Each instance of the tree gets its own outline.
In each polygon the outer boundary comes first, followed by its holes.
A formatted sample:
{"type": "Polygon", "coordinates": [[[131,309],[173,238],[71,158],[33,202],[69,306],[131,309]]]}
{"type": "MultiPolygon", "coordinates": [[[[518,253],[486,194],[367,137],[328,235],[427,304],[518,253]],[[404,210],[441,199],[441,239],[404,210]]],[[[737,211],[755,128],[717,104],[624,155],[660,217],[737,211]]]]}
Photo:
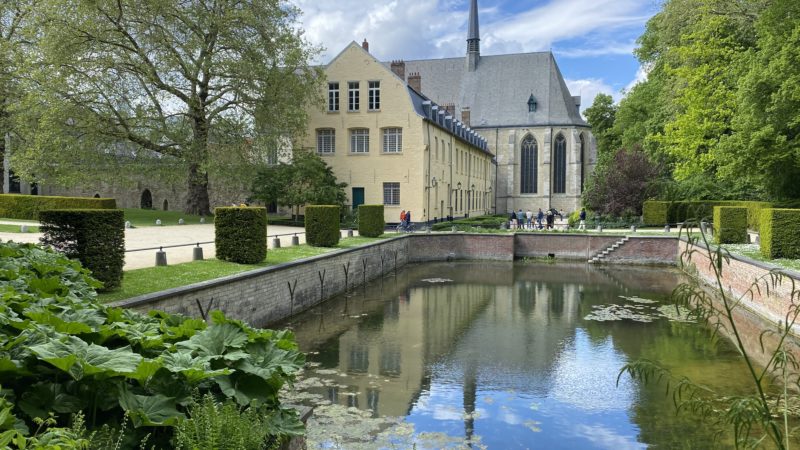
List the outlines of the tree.
{"type": "Polygon", "coordinates": [[[584,111],[587,120],[597,141],[598,159],[602,161],[609,159],[620,144],[618,135],[613,128],[618,107],[614,104],[611,95],[601,93],[596,96],[592,105],[584,111]]]}
{"type": "Polygon", "coordinates": [[[638,216],[642,214],[642,205],[648,197],[651,184],[656,181],[661,172],[660,168],[652,163],[640,147],[635,147],[629,150],[623,148],[617,151],[607,165],[600,168],[592,174],[590,186],[584,193],[584,204],[591,210],[597,213],[616,217],[631,216],[638,216]]]}
{"type": "Polygon", "coordinates": [[[24,177],[67,183],[87,175],[98,158],[123,155],[129,159],[180,167],[187,186],[186,213],[209,214],[208,176],[218,158],[230,163],[233,154],[241,164],[265,162],[265,153],[280,147],[286,139],[298,136],[305,127],[305,105],[318,100],[319,73],[308,62],[318,50],[306,43],[296,25],[297,9],[281,0],[95,0],[43,0],[37,11],[38,53],[30,56],[28,96],[20,109],[26,116],[19,122],[27,127],[26,140],[11,162],[24,177]]]}
{"type": "Polygon", "coordinates": [[[283,162],[260,170],[253,184],[252,191],[252,198],[268,203],[274,202],[283,206],[298,207],[309,204],[338,205],[343,206],[347,199],[344,189],[348,184],[338,182],[330,166],[315,152],[306,150],[301,150],[294,153],[291,162],[283,162]]]}

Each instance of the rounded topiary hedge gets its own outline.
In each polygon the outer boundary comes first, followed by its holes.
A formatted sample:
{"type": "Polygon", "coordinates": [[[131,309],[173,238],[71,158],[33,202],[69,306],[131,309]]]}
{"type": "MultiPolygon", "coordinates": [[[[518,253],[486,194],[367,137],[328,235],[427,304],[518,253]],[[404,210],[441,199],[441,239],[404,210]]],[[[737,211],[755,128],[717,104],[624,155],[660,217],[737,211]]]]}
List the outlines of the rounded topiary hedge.
{"type": "Polygon", "coordinates": [[[383,234],[385,226],[384,215],[384,205],[365,205],[363,204],[358,207],[358,231],[360,236],[371,237],[377,237],[383,234]]]}
{"type": "Polygon", "coordinates": [[[265,259],[267,250],[267,220],[266,207],[217,207],[215,211],[215,235],[216,257],[221,260],[247,264],[255,264],[261,262],[265,259]]]}
{"type": "Polygon", "coordinates": [[[713,211],[714,242],[721,244],[732,244],[747,243],[748,209],[744,207],[714,206],[713,211]]]}
{"type": "Polygon", "coordinates": [[[121,285],[125,252],[124,217],[123,211],[118,209],[59,209],[40,211],[38,218],[41,224],[40,230],[43,234],[41,243],[52,247],[66,256],[80,261],[84,267],[90,270],[95,278],[104,283],[104,289],[111,289],[121,285]]]}
{"type": "Polygon", "coordinates": [[[795,259],[800,258],[800,209],[776,209],[762,208],[760,220],[760,251],[763,256],[770,259],[781,258],[786,258],[795,259]]]}
{"type": "Polygon", "coordinates": [[[0,217],[6,218],[28,220],[37,220],[40,211],[58,209],[63,210],[70,209],[74,210],[83,209],[116,209],[116,204],[115,199],[107,198],[93,198],[48,196],[13,194],[0,194],[0,217]]]}
{"type": "Polygon", "coordinates": [[[305,207],[305,221],[306,241],[309,245],[319,247],[332,247],[338,244],[340,237],[340,207],[336,205],[309,205],[305,207]]]}

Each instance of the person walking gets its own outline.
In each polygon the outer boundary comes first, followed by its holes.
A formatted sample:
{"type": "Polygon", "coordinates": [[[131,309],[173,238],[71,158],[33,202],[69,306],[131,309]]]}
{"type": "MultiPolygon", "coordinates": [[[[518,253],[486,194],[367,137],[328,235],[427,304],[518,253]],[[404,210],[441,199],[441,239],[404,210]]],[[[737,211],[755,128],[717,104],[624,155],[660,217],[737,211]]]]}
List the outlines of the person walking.
{"type": "Polygon", "coordinates": [[[523,227],[524,229],[525,219],[525,214],[521,208],[520,208],[517,213],[518,228],[522,229],[523,227]]]}
{"type": "Polygon", "coordinates": [[[580,222],[579,223],[578,230],[586,230],[585,222],[586,218],[586,213],[585,208],[582,208],[580,212],[579,217],[580,222]]]}
{"type": "Polygon", "coordinates": [[[409,209],[406,213],[405,217],[406,227],[408,229],[410,229],[412,225],[411,212],[409,209]]]}
{"type": "Polygon", "coordinates": [[[513,208],[510,213],[509,220],[509,229],[515,229],[516,227],[516,220],[517,222],[515,211],[514,213],[513,208]]]}
{"type": "Polygon", "coordinates": [[[402,210],[400,214],[400,224],[401,228],[405,229],[406,225],[406,211],[404,210],[402,210]]]}
{"type": "Polygon", "coordinates": [[[533,214],[529,207],[529,209],[526,212],[526,226],[528,229],[532,229],[532,220],[533,214]]]}
{"type": "Polygon", "coordinates": [[[541,230],[543,226],[544,214],[541,208],[538,209],[537,218],[537,223],[538,229],[540,229],[541,230]]]}

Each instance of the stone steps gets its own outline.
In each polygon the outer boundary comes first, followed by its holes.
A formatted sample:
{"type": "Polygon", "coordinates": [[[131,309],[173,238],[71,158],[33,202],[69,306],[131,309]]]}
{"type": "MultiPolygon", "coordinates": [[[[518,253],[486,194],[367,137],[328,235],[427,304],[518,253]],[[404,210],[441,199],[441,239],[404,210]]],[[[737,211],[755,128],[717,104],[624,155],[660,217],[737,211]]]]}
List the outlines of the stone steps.
{"type": "Polygon", "coordinates": [[[602,260],[609,255],[629,241],[630,237],[625,236],[610,246],[594,255],[591,259],[590,258],[587,263],[594,264],[604,261],[602,260]]]}

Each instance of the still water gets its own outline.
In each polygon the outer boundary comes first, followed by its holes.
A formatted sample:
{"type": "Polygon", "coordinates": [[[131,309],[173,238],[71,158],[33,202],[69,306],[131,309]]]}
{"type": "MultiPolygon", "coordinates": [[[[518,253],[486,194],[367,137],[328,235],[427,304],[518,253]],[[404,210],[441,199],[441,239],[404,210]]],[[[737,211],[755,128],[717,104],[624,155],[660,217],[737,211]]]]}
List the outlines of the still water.
{"type": "Polygon", "coordinates": [[[668,301],[671,290],[683,280],[675,270],[662,268],[598,268],[584,264],[451,262],[412,265],[280,324],[294,329],[302,351],[308,352],[308,366],[287,401],[315,406],[315,413],[309,424],[309,448],[427,448],[556,449],[725,448],[725,440],[713,442],[714,427],[688,415],[677,415],[661,384],[643,385],[618,372],[625,363],[642,357],[659,362],[674,373],[734,395],[748,390],[744,367],[736,351],[726,342],[713,343],[706,328],[682,320],[668,301]]]}

